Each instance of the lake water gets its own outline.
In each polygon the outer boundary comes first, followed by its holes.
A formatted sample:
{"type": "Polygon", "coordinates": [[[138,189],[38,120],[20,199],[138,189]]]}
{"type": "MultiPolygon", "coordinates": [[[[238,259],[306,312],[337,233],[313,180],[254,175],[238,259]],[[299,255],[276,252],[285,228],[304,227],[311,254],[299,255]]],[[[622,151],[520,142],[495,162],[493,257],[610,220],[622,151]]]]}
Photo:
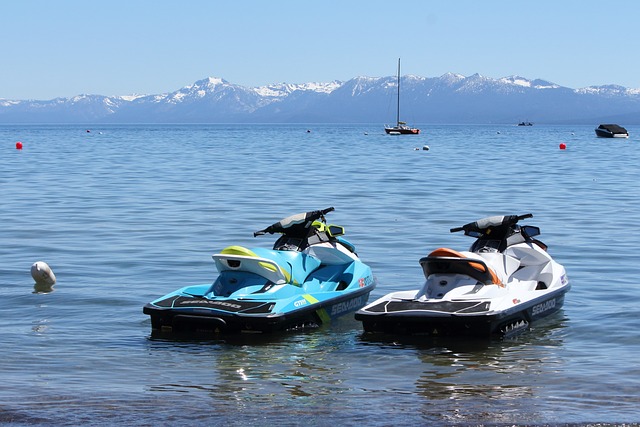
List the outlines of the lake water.
{"type": "Polygon", "coordinates": [[[628,127],[630,139],[597,139],[592,126],[423,126],[420,136],[386,136],[381,125],[162,125],[94,126],[12,125],[0,125],[0,335],[2,342],[0,401],[0,422],[15,425],[185,425],[253,425],[542,424],[640,421],[640,264],[637,256],[640,219],[640,127],[628,127]],[[271,247],[272,236],[252,237],[254,232],[290,214],[335,206],[327,220],[344,226],[364,262],[371,265],[379,283],[370,300],[393,291],[418,288],[423,276],[417,260],[439,246],[465,250],[473,241],[448,229],[491,215],[534,213],[526,223],[541,227],[541,237],[556,260],[565,265],[572,285],[563,310],[519,337],[506,341],[376,339],[364,334],[360,323],[348,316],[328,326],[302,333],[203,340],[153,339],[142,305],[181,286],[212,282],[217,272],[210,255],[231,244],[271,247]],[[58,278],[53,293],[35,293],[29,266],[39,259],[48,262],[58,278]]]}

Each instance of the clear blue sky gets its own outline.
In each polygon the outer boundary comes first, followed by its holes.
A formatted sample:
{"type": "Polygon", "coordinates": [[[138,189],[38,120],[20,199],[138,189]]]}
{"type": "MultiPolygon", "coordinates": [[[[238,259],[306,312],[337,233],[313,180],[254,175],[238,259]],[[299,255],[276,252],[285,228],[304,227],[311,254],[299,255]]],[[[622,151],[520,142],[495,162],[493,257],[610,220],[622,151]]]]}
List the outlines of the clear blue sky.
{"type": "Polygon", "coordinates": [[[228,1],[206,0],[0,0],[0,99],[48,99],[85,94],[121,95],[171,92],[208,76],[220,77],[237,84],[254,87],[278,82],[297,83],[346,80],[359,76],[381,77],[395,75],[397,58],[402,57],[402,73],[434,78],[450,71],[468,76],[476,73],[495,78],[513,75],[544,79],[572,88],[611,83],[640,89],[640,0],[547,0],[526,1],[508,0],[386,0],[238,0],[228,1]]]}

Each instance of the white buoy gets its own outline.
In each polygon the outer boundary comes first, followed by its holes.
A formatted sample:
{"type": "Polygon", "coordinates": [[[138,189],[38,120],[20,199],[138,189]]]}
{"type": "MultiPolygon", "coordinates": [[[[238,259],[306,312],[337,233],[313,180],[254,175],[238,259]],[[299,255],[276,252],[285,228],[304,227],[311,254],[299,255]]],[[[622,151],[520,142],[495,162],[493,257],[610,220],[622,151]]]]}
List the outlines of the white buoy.
{"type": "Polygon", "coordinates": [[[53,272],[47,263],[42,261],[36,261],[31,267],[31,274],[37,285],[46,286],[53,286],[56,282],[56,278],[53,272]]]}

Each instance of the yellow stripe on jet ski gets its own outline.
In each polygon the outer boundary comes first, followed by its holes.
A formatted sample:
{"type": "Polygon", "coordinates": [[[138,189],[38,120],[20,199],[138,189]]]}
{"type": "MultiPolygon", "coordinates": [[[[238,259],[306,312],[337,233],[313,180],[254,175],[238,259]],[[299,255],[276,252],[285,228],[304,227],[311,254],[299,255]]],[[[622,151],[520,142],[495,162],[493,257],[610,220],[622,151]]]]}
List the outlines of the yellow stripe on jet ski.
{"type": "Polygon", "coordinates": [[[320,301],[316,299],[316,298],[309,294],[303,294],[302,297],[310,303],[312,303],[310,304],[316,303],[320,301]]]}
{"type": "Polygon", "coordinates": [[[222,254],[233,255],[239,255],[243,256],[258,257],[258,255],[254,252],[247,248],[240,246],[236,245],[232,245],[225,248],[221,251],[222,254]]]}
{"type": "MultiPolygon", "coordinates": [[[[230,255],[237,255],[258,258],[260,257],[257,254],[249,249],[241,246],[236,245],[232,245],[225,248],[221,251],[221,254],[230,255]]],[[[288,283],[291,282],[292,277],[290,273],[285,269],[278,265],[279,270],[283,275],[288,283]]],[[[272,271],[276,272],[276,266],[267,263],[259,262],[258,264],[263,268],[272,271]]],[[[294,283],[294,285],[299,285],[298,283],[294,283]]]]}
{"type": "MultiPolygon", "coordinates": [[[[316,312],[320,318],[323,323],[327,323],[331,321],[330,317],[324,308],[319,308],[321,309],[316,310],[316,312]]],[[[306,300],[311,304],[320,302],[316,298],[309,294],[304,294],[303,297],[306,300]]]]}

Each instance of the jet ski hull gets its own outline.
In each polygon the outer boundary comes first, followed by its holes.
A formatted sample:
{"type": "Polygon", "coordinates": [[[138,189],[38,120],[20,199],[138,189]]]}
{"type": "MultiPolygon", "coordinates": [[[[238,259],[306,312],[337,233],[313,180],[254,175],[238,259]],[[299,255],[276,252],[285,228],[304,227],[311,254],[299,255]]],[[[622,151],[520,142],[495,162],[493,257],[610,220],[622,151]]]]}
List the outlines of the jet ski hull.
{"type": "Polygon", "coordinates": [[[206,331],[222,333],[261,332],[274,332],[319,326],[331,320],[362,308],[366,303],[374,285],[370,285],[348,293],[326,298],[322,302],[319,295],[305,297],[301,294],[292,304],[300,308],[284,312],[274,312],[275,300],[208,299],[196,296],[174,295],[146,305],[142,308],[144,313],[150,315],[153,329],[177,332],[189,332],[206,331]]]}
{"type": "Polygon", "coordinates": [[[499,338],[512,336],[528,330],[533,322],[553,314],[561,309],[564,303],[565,293],[571,288],[567,286],[548,293],[502,311],[491,311],[491,300],[469,301],[442,301],[394,300],[382,298],[355,313],[355,318],[363,323],[364,330],[368,332],[409,335],[445,336],[467,336],[481,338],[499,338]]]}

